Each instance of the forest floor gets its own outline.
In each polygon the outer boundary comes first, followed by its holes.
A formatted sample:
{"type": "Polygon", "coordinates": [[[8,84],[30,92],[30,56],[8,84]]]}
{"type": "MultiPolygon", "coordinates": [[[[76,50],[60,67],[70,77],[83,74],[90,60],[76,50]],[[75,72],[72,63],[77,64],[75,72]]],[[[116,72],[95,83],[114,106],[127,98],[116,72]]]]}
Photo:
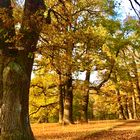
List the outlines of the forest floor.
{"type": "Polygon", "coordinates": [[[62,126],[58,124],[54,123],[32,124],[32,128],[35,136],[37,140],[140,140],[140,119],[139,121],[133,120],[129,121],[115,120],[107,120],[103,121],[92,121],[87,124],[77,124],[66,126],[62,126]]]}

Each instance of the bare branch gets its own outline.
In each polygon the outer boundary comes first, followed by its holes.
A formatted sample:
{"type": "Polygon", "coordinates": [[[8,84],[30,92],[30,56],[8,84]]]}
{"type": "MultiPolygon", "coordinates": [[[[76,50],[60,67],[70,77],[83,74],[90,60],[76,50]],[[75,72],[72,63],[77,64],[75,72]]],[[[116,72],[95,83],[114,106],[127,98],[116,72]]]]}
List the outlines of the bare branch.
{"type": "MultiPolygon", "coordinates": [[[[129,0],[130,3],[132,8],[136,14],[140,21],[140,17],[135,8],[131,0],[129,0]]],[[[136,0],[134,1],[139,4],[136,0]]]]}
{"type": "Polygon", "coordinates": [[[102,84],[104,84],[108,81],[111,76],[114,66],[115,62],[114,61],[111,67],[110,71],[107,77],[97,86],[92,86],[94,85],[89,86],[89,89],[93,89],[97,91],[104,85],[102,84]]]}
{"type": "MultiPolygon", "coordinates": [[[[94,85],[89,86],[89,89],[93,89],[97,91],[97,93],[99,89],[100,91],[100,89],[103,85],[104,84],[109,80],[113,71],[113,69],[115,65],[115,60],[113,59],[109,60],[111,61],[111,64],[110,71],[106,78],[97,86],[92,86],[94,85]]],[[[120,49],[118,49],[118,51],[116,53],[116,58],[117,58],[120,51],[120,49]]]]}
{"type": "Polygon", "coordinates": [[[140,3],[136,0],[134,0],[137,5],[140,6],[140,3]]]}
{"type": "Polygon", "coordinates": [[[39,106],[37,110],[33,112],[28,116],[30,116],[36,113],[42,108],[53,107],[57,105],[59,103],[57,102],[53,103],[52,103],[45,105],[43,105],[39,106]]]}

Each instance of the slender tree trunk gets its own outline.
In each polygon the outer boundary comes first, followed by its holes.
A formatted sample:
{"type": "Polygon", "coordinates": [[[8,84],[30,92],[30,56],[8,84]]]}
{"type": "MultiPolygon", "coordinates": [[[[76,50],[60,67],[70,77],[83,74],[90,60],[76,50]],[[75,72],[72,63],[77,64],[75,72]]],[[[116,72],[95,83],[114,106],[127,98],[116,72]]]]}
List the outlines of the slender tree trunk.
{"type": "MultiPolygon", "coordinates": [[[[133,62],[135,75],[135,80],[136,88],[138,96],[138,99],[140,103],[140,90],[139,79],[137,67],[135,60],[133,62]]],[[[134,57],[133,58],[134,60],[134,57]]]]}
{"type": "Polygon", "coordinates": [[[137,113],[136,100],[135,93],[133,91],[132,99],[133,111],[133,119],[137,119],[138,118],[137,115],[138,117],[137,113]]]}
{"type": "MultiPolygon", "coordinates": [[[[132,109],[129,109],[131,111],[128,111],[130,115],[129,116],[130,119],[137,119],[137,114],[136,99],[135,92],[133,82],[133,80],[129,72],[127,72],[128,76],[130,79],[130,84],[131,88],[130,93],[131,99],[130,97],[131,101],[130,100],[128,104],[129,108],[130,108],[131,104],[132,101],[132,109]]],[[[137,67],[133,56],[133,63],[135,76],[136,88],[136,89],[138,93],[138,96],[140,91],[139,82],[138,76],[137,67]]]]}
{"type": "Polygon", "coordinates": [[[136,99],[134,87],[133,83],[132,78],[130,80],[131,84],[132,92],[131,90],[132,98],[132,105],[133,115],[133,119],[137,119],[138,118],[137,115],[138,117],[137,112],[137,108],[136,99]]]}
{"type": "Polygon", "coordinates": [[[128,116],[129,118],[127,119],[131,119],[129,120],[133,119],[133,115],[132,114],[130,102],[131,98],[127,95],[128,96],[127,99],[127,104],[128,116]]]}
{"type": "Polygon", "coordinates": [[[120,119],[125,120],[126,119],[124,113],[123,107],[121,101],[121,97],[119,89],[117,87],[116,91],[118,104],[119,118],[120,119]]]}
{"type": "Polygon", "coordinates": [[[3,70],[4,64],[3,66],[4,62],[3,64],[4,60],[3,62],[2,50],[0,50],[0,135],[1,133],[1,108],[2,104],[3,90],[3,70]]]}
{"type": "Polygon", "coordinates": [[[82,112],[82,119],[81,117],[82,120],[80,121],[84,122],[88,122],[88,110],[89,96],[89,84],[90,80],[89,82],[90,78],[90,72],[91,71],[87,70],[86,75],[86,77],[84,85],[85,87],[84,86],[84,91],[83,95],[84,93],[83,98],[82,110],[83,114],[82,112]]]}
{"type": "Polygon", "coordinates": [[[59,123],[62,124],[63,123],[64,109],[64,96],[62,83],[61,74],[59,76],[59,82],[60,80],[59,85],[59,123]]]}
{"type": "Polygon", "coordinates": [[[126,119],[129,119],[128,106],[128,102],[127,104],[128,100],[127,98],[128,98],[126,94],[124,97],[124,107],[125,109],[124,114],[126,119]]]}
{"type": "Polygon", "coordinates": [[[136,79],[136,87],[138,95],[139,103],[140,101],[140,90],[139,81],[137,77],[136,79]]]}
{"type": "Polygon", "coordinates": [[[120,93],[119,86],[117,78],[117,74],[115,72],[115,77],[114,81],[116,88],[117,101],[118,105],[119,119],[124,119],[122,120],[126,119],[124,112],[123,106],[121,101],[121,97],[120,93]]]}
{"type": "Polygon", "coordinates": [[[2,79],[3,81],[3,75],[2,77],[3,71],[3,65],[4,59],[3,61],[2,51],[0,49],[0,107],[1,109],[2,102],[3,88],[2,79]]]}

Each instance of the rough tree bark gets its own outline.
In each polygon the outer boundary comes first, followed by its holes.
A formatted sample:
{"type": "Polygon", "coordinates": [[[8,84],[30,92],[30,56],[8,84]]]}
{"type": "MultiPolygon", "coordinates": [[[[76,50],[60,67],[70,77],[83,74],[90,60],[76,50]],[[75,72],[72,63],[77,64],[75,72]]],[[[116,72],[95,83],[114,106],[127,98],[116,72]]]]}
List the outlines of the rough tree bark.
{"type": "Polygon", "coordinates": [[[3,62],[0,65],[0,77],[3,77],[0,81],[0,86],[2,87],[2,91],[0,96],[2,96],[1,119],[1,131],[0,140],[34,140],[34,137],[30,127],[28,111],[29,103],[29,94],[30,80],[33,63],[34,57],[33,53],[36,49],[37,42],[39,38],[39,34],[41,30],[43,15],[43,10],[45,10],[45,6],[43,0],[25,0],[25,6],[23,16],[23,20],[21,24],[21,28],[20,32],[22,36],[21,36],[20,40],[14,40],[15,36],[14,21],[13,23],[12,10],[10,0],[2,0],[0,3],[1,10],[0,23],[0,28],[2,29],[3,33],[0,39],[1,52],[0,57],[0,62],[3,62]],[[2,14],[7,17],[2,18],[2,14]],[[6,34],[6,39],[5,37],[6,34]]]}
{"type": "Polygon", "coordinates": [[[3,116],[4,107],[1,107],[5,105],[6,106],[4,103],[3,99],[4,97],[3,98],[4,92],[5,92],[3,87],[5,86],[3,80],[4,82],[3,70],[4,72],[4,67],[6,67],[10,60],[10,56],[9,59],[4,56],[9,53],[9,55],[13,55],[9,52],[9,47],[14,47],[14,42],[12,41],[11,40],[15,34],[13,21],[12,12],[10,5],[11,4],[10,1],[6,0],[7,1],[0,1],[0,28],[1,32],[0,37],[0,99],[1,97],[0,102],[0,110],[1,108],[0,113],[0,133],[1,135],[4,129],[3,124],[4,123],[3,116]]]}

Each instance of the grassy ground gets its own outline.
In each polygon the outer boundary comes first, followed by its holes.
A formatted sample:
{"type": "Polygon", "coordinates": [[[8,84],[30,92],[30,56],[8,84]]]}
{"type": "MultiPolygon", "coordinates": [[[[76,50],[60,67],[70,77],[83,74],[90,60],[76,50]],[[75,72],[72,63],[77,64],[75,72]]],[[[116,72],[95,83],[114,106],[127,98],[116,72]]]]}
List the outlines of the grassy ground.
{"type": "Polygon", "coordinates": [[[77,124],[66,126],[61,126],[58,124],[51,124],[53,123],[47,124],[33,124],[32,127],[34,134],[37,140],[140,140],[140,121],[128,121],[112,120],[108,120],[106,121],[93,121],[88,123],[90,124],[77,124]]]}

